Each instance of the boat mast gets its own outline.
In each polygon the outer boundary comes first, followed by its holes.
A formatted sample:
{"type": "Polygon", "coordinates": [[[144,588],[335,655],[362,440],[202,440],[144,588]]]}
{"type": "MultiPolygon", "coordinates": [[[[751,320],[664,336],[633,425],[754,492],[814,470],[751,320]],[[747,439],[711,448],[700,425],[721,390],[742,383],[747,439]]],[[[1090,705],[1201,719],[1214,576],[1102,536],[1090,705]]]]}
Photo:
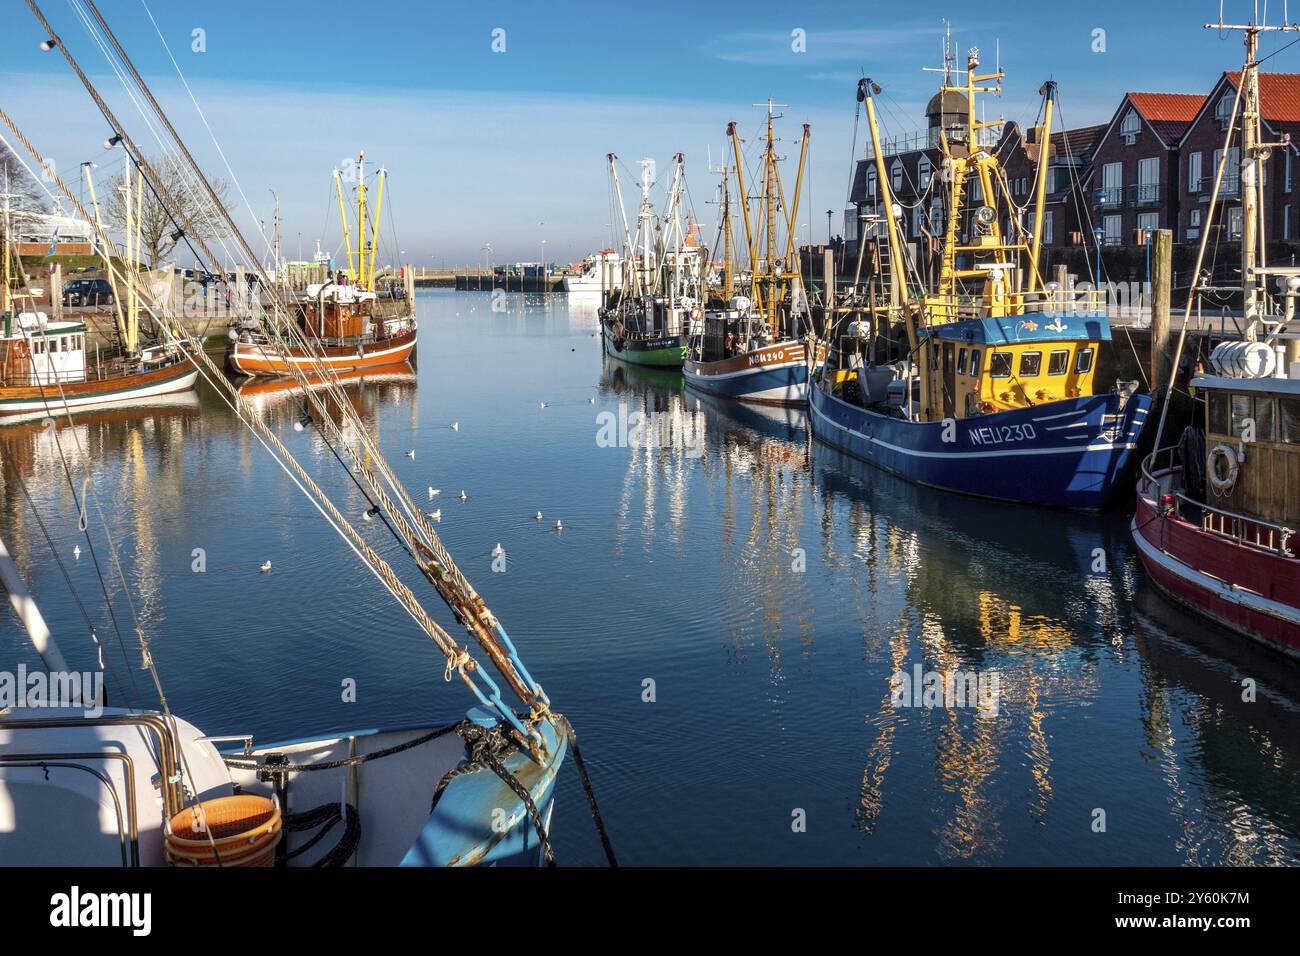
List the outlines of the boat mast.
{"type": "Polygon", "coordinates": [[[1044,214],[1047,175],[1049,170],[1051,128],[1057,85],[1055,81],[1048,80],[1039,91],[1044,97],[1044,121],[1040,138],[1033,226],[1026,289],[1028,293],[1033,293],[1039,285],[1038,267],[1041,247],[1041,236],[1044,214]]]}
{"type": "Polygon", "coordinates": [[[766,257],[765,276],[768,290],[767,317],[769,327],[776,338],[780,338],[779,317],[777,310],[776,227],[776,191],[775,186],[776,164],[773,129],[773,100],[769,97],[767,104],[767,120],[763,186],[766,223],[766,257]]]}
{"type": "Polygon", "coordinates": [[[358,271],[354,281],[359,285],[363,284],[366,270],[367,236],[365,209],[366,201],[364,150],[359,153],[358,170],[358,271]]]}
{"type": "Polygon", "coordinates": [[[723,274],[723,294],[725,302],[728,308],[733,294],[733,272],[731,260],[731,248],[732,230],[730,214],[729,181],[727,164],[724,159],[723,170],[723,235],[724,251],[723,274]]]}
{"type": "MultiPolygon", "coordinates": [[[[652,254],[650,244],[650,239],[654,213],[650,198],[652,160],[644,157],[640,162],[642,171],[641,182],[642,201],[639,214],[638,233],[641,239],[642,259],[642,267],[646,279],[647,291],[652,291],[648,288],[652,270],[652,254]]],[[[654,285],[657,292],[658,282],[654,285]]]]}
{"type": "Polygon", "coordinates": [[[381,166],[377,172],[378,182],[378,194],[375,209],[370,251],[370,262],[369,271],[366,281],[366,288],[374,290],[374,282],[375,258],[377,258],[378,236],[387,169],[381,166]]]}
{"type": "Polygon", "coordinates": [[[341,225],[348,262],[348,271],[353,272],[355,265],[348,219],[345,209],[345,204],[342,186],[342,178],[340,170],[336,168],[333,171],[338,201],[341,225]]]}
{"type": "MultiPolygon", "coordinates": [[[[632,287],[634,297],[641,294],[640,276],[635,264],[635,251],[621,191],[621,185],[616,168],[617,156],[611,152],[606,155],[616,196],[624,233],[624,254],[622,268],[625,280],[629,262],[632,267],[632,287]]],[[[622,286],[620,292],[620,298],[623,293],[622,286]]]]}
{"type": "MultiPolygon", "coordinates": [[[[751,297],[760,314],[762,309],[762,300],[761,291],[757,281],[759,275],[757,250],[749,212],[749,198],[745,188],[743,173],[743,160],[740,147],[740,141],[736,128],[736,123],[733,121],[728,124],[727,133],[732,142],[737,171],[737,179],[743,218],[746,234],[746,243],[749,253],[751,297]]],[[[752,309],[747,315],[752,315],[752,309]]]]}
{"type": "MultiPolygon", "coordinates": [[[[881,205],[886,226],[886,239],[891,253],[890,258],[893,265],[889,277],[889,306],[891,313],[897,314],[903,307],[903,289],[899,270],[903,262],[903,247],[894,210],[894,198],[887,173],[873,97],[883,89],[868,77],[859,82],[859,95],[864,100],[877,174],[877,193],[881,205]]],[[[916,348],[916,330],[910,317],[906,324],[910,351],[916,348]]],[[[859,236],[859,242],[865,242],[865,236],[859,236]]]]}

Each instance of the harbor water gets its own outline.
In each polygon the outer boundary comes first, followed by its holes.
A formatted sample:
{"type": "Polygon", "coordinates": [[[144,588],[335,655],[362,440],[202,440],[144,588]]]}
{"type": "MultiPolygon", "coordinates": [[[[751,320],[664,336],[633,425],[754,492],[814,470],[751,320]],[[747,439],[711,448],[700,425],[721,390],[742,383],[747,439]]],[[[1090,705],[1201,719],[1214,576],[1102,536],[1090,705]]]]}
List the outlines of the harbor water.
{"type": "MultiPolygon", "coordinates": [[[[685,390],[679,373],[633,368],[602,357],[594,302],[549,295],[431,290],[417,295],[421,332],[416,368],[382,371],[348,388],[400,477],[441,519],[437,527],[450,551],[509,631],[529,669],[577,731],[620,862],[632,864],[1069,865],[1300,864],[1300,675],[1294,665],[1173,607],[1147,583],[1129,540],[1129,512],[1083,515],[977,501],[912,486],[811,441],[802,412],[722,404],[685,390]],[[944,693],[968,678],[977,695],[944,693]]],[[[33,423],[1,429],[4,537],[75,670],[96,667],[83,607],[104,646],[110,704],[158,705],[132,636],[132,614],[148,637],[171,709],[208,733],[271,740],[341,730],[457,719],[472,702],[459,682],[444,683],[442,658],[208,385],[193,394],[78,416],[73,426],[33,423]],[[85,468],[94,478],[88,551],[60,455],[80,484],[85,468]],[[115,588],[105,521],[132,593],[115,588]],[[38,513],[75,592],[47,546],[38,513]]],[[[293,430],[300,409],[286,385],[253,384],[249,399],[272,409],[286,444],[343,501],[381,555],[399,554],[381,521],[362,522],[367,504],[313,429],[293,430]]],[[[599,864],[603,859],[575,773],[565,766],[551,833],[560,864],[599,864]]],[[[9,612],[0,621],[0,670],[40,664],[9,612]]],[[[406,580],[453,635],[462,633],[422,578],[406,580]]]]}

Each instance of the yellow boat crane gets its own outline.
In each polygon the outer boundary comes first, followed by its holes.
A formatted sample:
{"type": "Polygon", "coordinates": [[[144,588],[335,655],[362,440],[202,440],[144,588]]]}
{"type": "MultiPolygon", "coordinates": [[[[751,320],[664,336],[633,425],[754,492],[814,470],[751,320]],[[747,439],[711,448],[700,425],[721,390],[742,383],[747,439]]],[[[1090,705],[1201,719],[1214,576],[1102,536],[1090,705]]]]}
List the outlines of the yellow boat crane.
{"type": "MultiPolygon", "coordinates": [[[[780,160],[775,150],[774,120],[782,118],[782,114],[772,112],[778,106],[769,98],[765,104],[754,104],[767,109],[767,116],[761,188],[757,195],[747,192],[744,179],[744,166],[739,135],[734,121],[728,124],[726,133],[732,144],[738,187],[752,274],[751,291],[755,314],[767,323],[777,340],[799,334],[794,328],[783,329],[778,307],[789,292],[793,296],[803,292],[802,277],[795,246],[802,182],[810,133],[809,123],[804,125],[792,208],[787,207],[778,166],[780,160]],[[752,222],[749,208],[750,200],[757,200],[763,210],[762,236],[752,222]],[[778,252],[778,227],[783,224],[786,230],[784,249],[778,252]],[[764,250],[760,253],[758,243],[764,241],[764,250]]],[[[730,277],[728,245],[728,262],[724,267],[730,277]]]]}
{"type": "Polygon", "coordinates": [[[358,244],[354,253],[344,194],[342,171],[336,168],[333,172],[338,200],[340,220],[348,259],[348,273],[359,287],[374,291],[374,268],[378,245],[378,235],[387,170],[381,166],[378,171],[378,194],[373,221],[367,224],[367,213],[364,151],[360,151],[356,165],[358,186],[357,207],[357,234],[358,244]]]}

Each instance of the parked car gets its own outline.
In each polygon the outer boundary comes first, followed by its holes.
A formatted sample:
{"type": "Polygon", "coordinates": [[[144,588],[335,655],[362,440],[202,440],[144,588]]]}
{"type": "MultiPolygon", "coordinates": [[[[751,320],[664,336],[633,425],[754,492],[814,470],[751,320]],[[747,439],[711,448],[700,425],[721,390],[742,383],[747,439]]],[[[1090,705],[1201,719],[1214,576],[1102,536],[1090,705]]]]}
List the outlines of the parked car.
{"type": "Polygon", "coordinates": [[[113,290],[110,283],[104,279],[78,279],[67,283],[63,292],[63,305],[70,306],[112,304],[114,300],[113,290]]]}

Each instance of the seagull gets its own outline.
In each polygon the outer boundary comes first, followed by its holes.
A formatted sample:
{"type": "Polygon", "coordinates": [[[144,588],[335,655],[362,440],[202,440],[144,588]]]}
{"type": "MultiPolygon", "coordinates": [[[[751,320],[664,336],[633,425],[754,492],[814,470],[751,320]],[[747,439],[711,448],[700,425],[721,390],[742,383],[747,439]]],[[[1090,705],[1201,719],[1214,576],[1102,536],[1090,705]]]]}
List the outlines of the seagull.
{"type": "Polygon", "coordinates": [[[462,502],[466,501],[469,497],[463,488],[460,493],[459,498],[462,502]]]}
{"type": "Polygon", "coordinates": [[[430,500],[441,493],[440,489],[436,489],[429,485],[428,490],[428,496],[430,500]]]}
{"type": "Polygon", "coordinates": [[[557,520],[555,526],[555,530],[558,532],[563,530],[562,522],[559,520],[557,520]]]}
{"type": "Polygon", "coordinates": [[[404,453],[406,457],[413,459],[415,458],[416,453],[415,449],[411,449],[404,453]]]}
{"type": "Polygon", "coordinates": [[[441,508],[430,512],[427,512],[427,516],[434,521],[440,521],[441,517],[441,508]]]}
{"type": "Polygon", "coordinates": [[[271,561],[267,559],[260,567],[260,571],[263,573],[267,573],[271,571],[272,565],[271,561]]]}
{"type": "Polygon", "coordinates": [[[373,520],[373,516],[371,515],[370,511],[365,511],[362,516],[365,521],[369,522],[373,520]]]}
{"type": "Polygon", "coordinates": [[[494,557],[501,556],[504,552],[504,550],[499,542],[498,542],[492,553],[494,557]]]}
{"type": "Polygon", "coordinates": [[[541,511],[538,511],[535,516],[535,520],[539,521],[543,520],[543,515],[541,511]]]}
{"type": "Polygon", "coordinates": [[[450,429],[458,431],[459,429],[459,421],[450,424],[450,429]]]}
{"type": "Polygon", "coordinates": [[[79,559],[81,551],[79,544],[74,546],[74,559],[80,560],[79,559]]]}
{"type": "Polygon", "coordinates": [[[596,398],[592,397],[588,399],[589,403],[590,404],[594,404],[596,398]]]}

